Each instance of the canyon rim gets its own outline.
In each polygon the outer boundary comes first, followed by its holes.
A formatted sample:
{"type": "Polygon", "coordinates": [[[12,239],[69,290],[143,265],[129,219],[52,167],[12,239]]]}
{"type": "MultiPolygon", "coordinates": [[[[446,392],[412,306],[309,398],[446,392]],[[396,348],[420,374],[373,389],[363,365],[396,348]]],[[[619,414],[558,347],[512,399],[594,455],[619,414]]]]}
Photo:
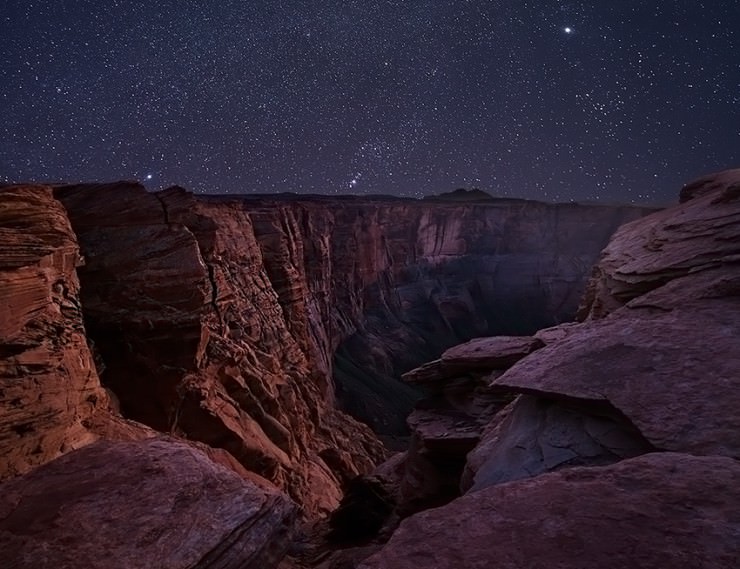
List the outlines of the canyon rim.
{"type": "Polygon", "coordinates": [[[137,183],[8,186],[0,189],[0,496],[0,561],[11,567],[341,567],[489,567],[495,561],[502,567],[735,567],[740,555],[740,425],[737,421],[740,363],[735,352],[740,332],[740,170],[717,173],[683,187],[679,204],[659,211],[638,207],[543,203],[476,196],[421,200],[377,197],[196,196],[176,186],[153,194],[137,183]],[[352,502],[350,489],[377,489],[382,505],[377,524],[344,543],[321,541],[321,554],[297,548],[296,530],[328,518],[351,524],[368,515],[367,501],[352,502]]]}

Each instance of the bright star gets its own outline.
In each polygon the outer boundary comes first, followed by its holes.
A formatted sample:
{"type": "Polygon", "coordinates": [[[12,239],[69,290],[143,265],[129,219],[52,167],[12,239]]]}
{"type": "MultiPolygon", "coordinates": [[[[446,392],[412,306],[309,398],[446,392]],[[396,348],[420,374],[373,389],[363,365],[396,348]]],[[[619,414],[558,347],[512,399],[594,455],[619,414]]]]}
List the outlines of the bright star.
{"type": "Polygon", "coordinates": [[[573,32],[573,28],[569,27],[565,27],[563,31],[567,34],[571,34],[573,32]]]}
{"type": "Polygon", "coordinates": [[[146,174],[146,180],[150,180],[154,177],[153,176],[152,174],[148,174],[147,176],[146,174]]]}

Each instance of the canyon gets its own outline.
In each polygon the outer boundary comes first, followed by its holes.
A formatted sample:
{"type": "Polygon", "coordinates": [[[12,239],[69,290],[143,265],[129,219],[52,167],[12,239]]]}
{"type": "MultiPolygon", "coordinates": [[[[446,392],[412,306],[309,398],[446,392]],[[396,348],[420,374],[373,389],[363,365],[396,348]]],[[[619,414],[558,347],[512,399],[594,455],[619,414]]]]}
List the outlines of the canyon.
{"type": "MultiPolygon", "coordinates": [[[[0,553],[20,567],[131,566],[158,564],[164,567],[277,567],[319,566],[405,567],[418,565],[478,567],[500,558],[503,566],[541,566],[565,541],[574,547],[558,554],[556,566],[620,566],[620,553],[603,565],[598,547],[585,546],[616,527],[619,547],[641,552],[639,507],[666,524],[648,537],[653,541],[704,531],[693,560],[713,559],[718,567],[738,554],[738,432],[732,406],[737,404],[738,270],[740,255],[740,170],[710,176],[684,187],[679,205],[667,209],[530,202],[461,194],[423,200],[382,197],[270,196],[194,196],[178,186],[153,194],[135,182],[46,186],[22,185],[0,188],[0,475],[4,481],[0,510],[0,553]],[[369,493],[380,500],[378,523],[311,560],[289,537],[296,527],[328,519],[336,528],[368,517],[366,497],[353,513],[352,497],[369,493]],[[618,524],[591,527],[574,500],[613,513],[618,524]],[[546,535],[523,559],[518,546],[546,535]],[[690,500],[692,512],[663,506],[690,500]],[[119,565],[94,552],[108,548],[119,565]],[[491,521],[473,529],[470,519],[491,521]]],[[[658,547],[650,559],[672,554],[658,547]]]]}

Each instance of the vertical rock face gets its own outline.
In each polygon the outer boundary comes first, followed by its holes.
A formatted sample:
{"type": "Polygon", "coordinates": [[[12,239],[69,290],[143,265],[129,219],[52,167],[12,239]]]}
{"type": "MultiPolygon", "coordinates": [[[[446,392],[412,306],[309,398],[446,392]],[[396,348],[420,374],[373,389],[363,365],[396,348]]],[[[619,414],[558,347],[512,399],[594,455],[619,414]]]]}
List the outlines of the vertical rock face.
{"type": "Polygon", "coordinates": [[[398,381],[401,374],[438,355],[448,347],[477,336],[499,333],[525,333],[572,318],[591,266],[615,229],[621,224],[644,215],[650,210],[512,201],[470,204],[368,199],[341,200],[317,199],[272,200],[262,198],[245,202],[261,249],[266,269],[295,335],[316,346],[310,354],[335,354],[333,370],[340,405],[382,434],[396,435],[406,433],[404,419],[419,394],[398,381]]]}
{"type": "Polygon", "coordinates": [[[50,188],[16,187],[0,191],[0,434],[0,479],[17,475],[96,439],[86,428],[98,409],[107,407],[107,396],[100,386],[84,331],[81,307],[78,298],[79,284],[75,270],[81,262],[76,238],[69,224],[64,208],[53,197],[50,188]]]}
{"type": "MultiPolygon", "coordinates": [[[[480,442],[468,456],[461,487],[466,494],[442,507],[407,518],[385,548],[360,567],[367,568],[409,567],[423,558],[435,567],[522,567],[735,567],[740,556],[740,497],[735,490],[740,464],[740,359],[736,353],[740,329],[740,169],[706,177],[684,188],[681,204],[624,226],[614,235],[593,272],[581,312],[582,322],[538,332],[541,345],[502,373],[490,366],[489,391],[517,398],[494,416],[483,430],[480,442]]],[[[445,385],[451,381],[442,360],[415,371],[410,377],[445,385]]]]}
{"type": "Polygon", "coordinates": [[[614,230],[623,222],[639,217],[645,211],[634,209],[542,204],[523,202],[497,202],[472,205],[429,203],[411,204],[389,208],[377,207],[379,232],[385,239],[387,269],[365,290],[363,315],[358,328],[337,350],[336,378],[344,406],[382,433],[397,434],[404,431],[398,421],[408,413],[411,400],[394,379],[453,345],[475,337],[496,334],[525,334],[572,318],[592,263],[614,230]]]}
{"type": "Polygon", "coordinates": [[[100,350],[106,368],[101,377],[118,394],[124,414],[162,431],[182,435],[230,452],[246,469],[260,474],[288,492],[311,515],[330,510],[339,502],[342,481],[370,468],[384,453],[369,429],[339,414],[332,406],[325,363],[310,361],[307,340],[295,331],[297,324],[286,317],[266,270],[250,217],[239,204],[213,204],[197,202],[190,195],[176,189],[156,196],[135,185],[120,184],[104,186],[70,186],[57,189],[57,196],[66,205],[88,261],[80,274],[84,284],[82,295],[89,333],[100,350]]]}
{"type": "MultiPolygon", "coordinates": [[[[505,327],[538,328],[544,312],[546,323],[566,318],[573,311],[588,265],[616,226],[645,212],[637,209],[495,201],[485,204],[438,203],[396,199],[196,198],[178,187],[152,195],[137,183],[125,183],[82,185],[28,189],[29,195],[45,196],[44,216],[58,217],[61,238],[47,247],[51,264],[71,284],[56,285],[56,276],[37,271],[60,299],[49,293],[45,306],[52,308],[68,295],[76,301],[77,241],[85,261],[79,270],[85,326],[103,384],[113,391],[122,414],[162,432],[183,436],[229,452],[247,470],[263,476],[289,493],[310,516],[329,511],[338,504],[343,483],[368,470],[386,454],[373,433],[335,408],[338,402],[381,432],[395,434],[403,431],[403,420],[417,392],[394,378],[456,341],[505,327]]],[[[68,338],[93,383],[79,391],[89,407],[104,397],[86,345],[79,307],[58,338],[68,338]]],[[[75,401],[73,416],[56,418],[73,431],[90,411],[75,401]]],[[[25,293],[26,313],[37,317],[36,293],[25,293]]],[[[24,319],[9,311],[8,327],[22,329],[24,319]]],[[[82,431],[65,437],[83,443],[93,439],[82,431]]],[[[54,342],[45,323],[38,342],[54,342]]],[[[18,347],[10,332],[7,351],[13,358],[18,347]]],[[[13,420],[14,437],[25,423],[13,420]]],[[[50,459],[44,450],[34,465],[50,459]]],[[[26,458],[36,447],[17,451],[26,458]]],[[[53,344],[54,358],[64,350],[53,344]]]]}

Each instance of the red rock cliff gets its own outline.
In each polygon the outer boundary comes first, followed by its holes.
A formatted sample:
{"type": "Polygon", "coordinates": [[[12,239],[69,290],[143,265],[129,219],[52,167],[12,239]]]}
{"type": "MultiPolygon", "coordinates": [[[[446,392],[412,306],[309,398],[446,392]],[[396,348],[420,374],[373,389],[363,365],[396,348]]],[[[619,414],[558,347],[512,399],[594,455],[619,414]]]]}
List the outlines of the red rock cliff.
{"type": "MultiPolygon", "coordinates": [[[[115,393],[124,415],[167,433],[183,436],[230,452],[241,465],[281,486],[311,515],[331,510],[340,499],[342,483],[376,463],[385,454],[371,430],[336,409],[336,391],[346,407],[381,431],[394,433],[416,394],[393,378],[449,345],[479,334],[514,327],[534,327],[571,316],[590,264],[611,233],[623,222],[646,213],[640,209],[498,201],[482,204],[441,203],[391,199],[267,198],[197,198],[178,188],[152,195],[135,183],[57,187],[53,192],[68,214],[86,263],[79,270],[85,325],[103,383],[115,393]]],[[[31,188],[49,201],[48,209],[67,223],[49,188],[31,188]]],[[[78,312],[76,322],[82,353],[87,353],[78,312]]],[[[71,249],[76,251],[75,236],[65,226],[71,249]]],[[[74,265],[62,269],[74,280],[74,265]]],[[[90,388],[104,395],[97,382],[90,388]]],[[[83,435],[70,438],[83,445],[83,435]]]]}
{"type": "Polygon", "coordinates": [[[96,439],[86,426],[99,408],[106,408],[108,399],[99,382],[85,336],[81,308],[78,298],[79,284],[75,268],[81,263],[77,242],[63,207],[54,199],[50,188],[17,187],[2,192],[0,206],[0,394],[0,479],[17,475],[96,439]]]}

